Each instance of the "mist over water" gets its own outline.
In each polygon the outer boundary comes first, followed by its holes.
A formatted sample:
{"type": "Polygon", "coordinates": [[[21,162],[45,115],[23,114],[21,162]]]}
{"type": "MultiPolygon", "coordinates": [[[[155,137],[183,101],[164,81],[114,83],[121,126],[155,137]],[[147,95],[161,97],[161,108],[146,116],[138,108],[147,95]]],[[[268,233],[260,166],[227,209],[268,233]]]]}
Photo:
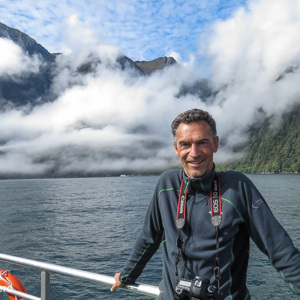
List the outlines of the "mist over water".
{"type": "MultiPolygon", "coordinates": [[[[0,112],[1,127],[0,136],[0,174],[45,174],[57,176],[80,173],[85,174],[160,171],[179,164],[173,149],[170,127],[171,122],[180,112],[196,107],[207,110],[216,118],[221,145],[216,157],[216,162],[225,162],[237,157],[232,152],[233,148],[247,141],[247,130],[254,125],[258,126],[267,117],[273,116],[274,126],[279,124],[282,113],[291,110],[293,105],[300,102],[298,83],[300,78],[299,64],[300,60],[300,1],[271,0],[249,1],[247,8],[241,8],[225,21],[218,21],[203,35],[199,38],[199,56],[197,60],[209,65],[210,88],[214,91],[209,97],[181,93],[183,86],[192,86],[204,75],[199,63],[181,61],[180,54],[172,53],[181,65],[173,66],[149,76],[140,76],[128,66],[123,70],[116,61],[123,51],[96,39],[91,29],[78,21],[75,17],[71,17],[65,34],[69,41],[72,52],[57,56],[57,67],[54,72],[54,79],[50,93],[56,96],[53,102],[25,108],[7,107],[0,112]],[[95,62],[99,60],[102,62],[92,64],[93,72],[85,74],[77,72],[78,67],[89,61],[95,62]]],[[[42,62],[38,56],[30,57],[16,45],[6,39],[0,39],[1,50],[4,54],[0,57],[0,77],[12,77],[37,71],[42,62]]]]}

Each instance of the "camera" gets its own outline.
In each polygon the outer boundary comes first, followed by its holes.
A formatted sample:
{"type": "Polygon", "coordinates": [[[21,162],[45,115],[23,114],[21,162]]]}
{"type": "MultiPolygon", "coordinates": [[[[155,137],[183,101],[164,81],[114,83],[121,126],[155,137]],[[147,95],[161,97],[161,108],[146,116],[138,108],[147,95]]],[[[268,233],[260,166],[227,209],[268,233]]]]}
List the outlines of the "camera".
{"type": "Polygon", "coordinates": [[[175,288],[174,295],[176,300],[221,300],[220,295],[218,294],[216,286],[210,284],[209,280],[196,276],[193,280],[179,279],[179,280],[175,288]]]}

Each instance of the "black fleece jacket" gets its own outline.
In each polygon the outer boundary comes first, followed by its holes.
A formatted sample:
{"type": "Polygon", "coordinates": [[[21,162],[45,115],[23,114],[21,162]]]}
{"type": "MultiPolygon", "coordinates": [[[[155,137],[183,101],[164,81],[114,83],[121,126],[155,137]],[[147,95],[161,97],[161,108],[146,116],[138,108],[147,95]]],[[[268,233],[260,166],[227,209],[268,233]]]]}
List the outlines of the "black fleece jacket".
{"type": "MultiPolygon", "coordinates": [[[[197,276],[209,279],[211,283],[217,285],[214,273],[216,254],[216,246],[215,229],[211,223],[210,210],[210,191],[215,171],[199,179],[190,179],[185,175],[183,170],[169,170],[161,175],[156,187],[152,201],[146,213],[144,224],[125,266],[120,275],[121,282],[127,284],[134,283],[148,262],[161,244],[163,248],[163,279],[160,285],[161,292],[159,299],[169,300],[173,299],[174,288],[180,276],[190,280],[197,276]],[[176,244],[178,232],[175,224],[180,186],[183,177],[188,182],[187,215],[187,221],[181,233],[182,245],[182,254],[178,265],[179,275],[175,277],[175,258],[178,251],[176,244]]],[[[246,284],[246,277],[249,255],[249,238],[251,237],[261,251],[268,256],[272,264],[281,274],[296,294],[300,294],[300,252],[294,246],[289,236],[273,215],[262,196],[252,182],[242,173],[230,171],[219,173],[221,187],[222,205],[222,222],[219,228],[219,253],[221,273],[220,289],[223,299],[251,300],[246,284]]]]}

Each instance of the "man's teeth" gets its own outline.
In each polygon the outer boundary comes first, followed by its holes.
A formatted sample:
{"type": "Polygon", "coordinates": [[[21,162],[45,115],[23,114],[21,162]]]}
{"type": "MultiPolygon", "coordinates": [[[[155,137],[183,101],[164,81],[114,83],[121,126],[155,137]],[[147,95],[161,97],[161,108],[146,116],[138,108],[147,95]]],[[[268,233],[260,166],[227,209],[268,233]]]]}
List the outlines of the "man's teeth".
{"type": "Polygon", "coordinates": [[[200,161],[190,162],[192,164],[199,164],[204,160],[200,161]]]}

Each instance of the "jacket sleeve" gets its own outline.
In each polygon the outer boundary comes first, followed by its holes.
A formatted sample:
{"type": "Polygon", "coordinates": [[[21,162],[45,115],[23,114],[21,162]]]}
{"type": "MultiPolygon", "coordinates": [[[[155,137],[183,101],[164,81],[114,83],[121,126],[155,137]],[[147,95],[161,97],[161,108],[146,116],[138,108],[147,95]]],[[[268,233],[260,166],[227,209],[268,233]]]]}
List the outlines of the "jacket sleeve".
{"type": "Polygon", "coordinates": [[[285,230],[277,220],[272,213],[266,202],[252,182],[248,179],[244,184],[243,191],[243,195],[247,208],[247,220],[250,236],[262,252],[268,256],[272,264],[280,273],[284,280],[287,282],[294,293],[300,294],[300,252],[294,245],[291,239],[285,230]]]}
{"type": "Polygon", "coordinates": [[[158,202],[158,196],[156,191],[146,213],[143,226],[137,238],[133,248],[131,254],[127,260],[125,266],[120,275],[120,281],[125,284],[133,284],[142,272],[147,263],[158,249],[162,240],[162,225],[158,202]]]}

